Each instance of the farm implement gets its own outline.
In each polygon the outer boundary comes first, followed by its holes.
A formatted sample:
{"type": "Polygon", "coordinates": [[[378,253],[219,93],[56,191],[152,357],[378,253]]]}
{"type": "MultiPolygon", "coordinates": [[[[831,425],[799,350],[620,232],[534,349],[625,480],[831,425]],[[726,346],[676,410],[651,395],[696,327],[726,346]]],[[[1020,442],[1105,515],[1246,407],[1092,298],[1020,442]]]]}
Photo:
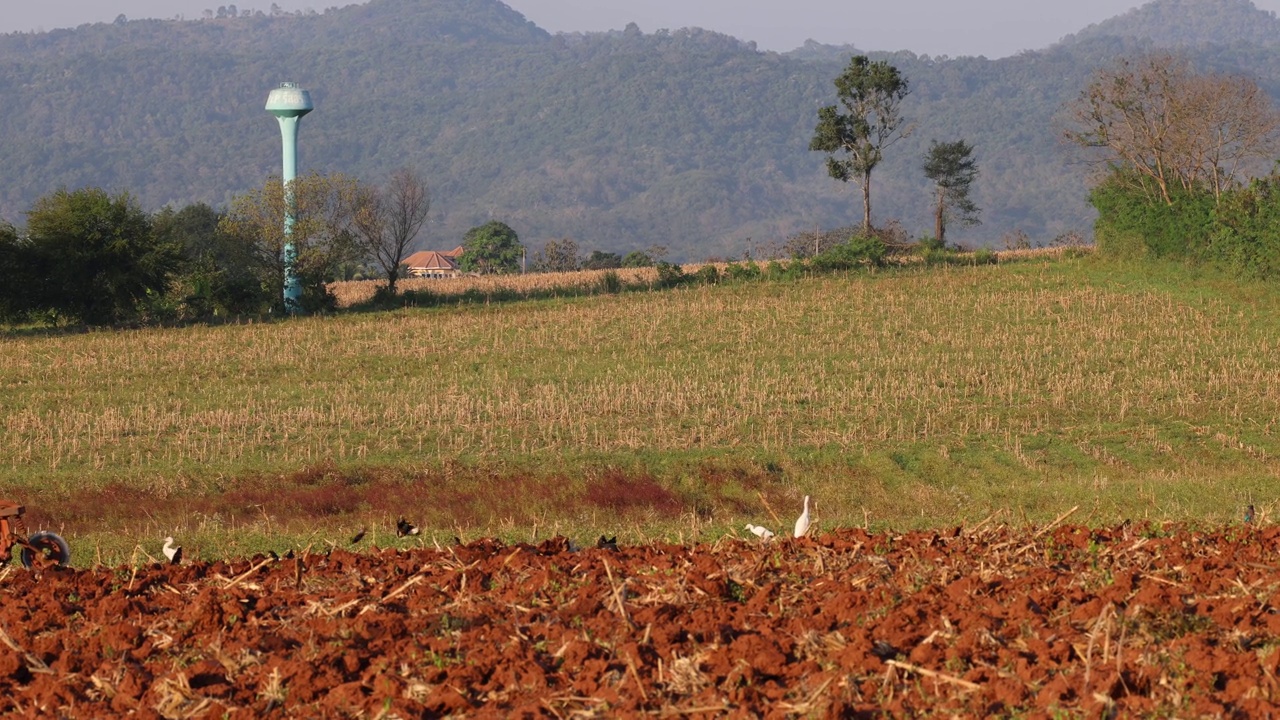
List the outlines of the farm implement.
{"type": "Polygon", "coordinates": [[[9,501],[0,500],[0,564],[8,563],[11,559],[14,545],[21,547],[19,555],[23,566],[27,568],[68,564],[70,557],[70,551],[67,542],[58,534],[47,531],[36,532],[28,537],[24,519],[25,509],[23,505],[9,501]]]}

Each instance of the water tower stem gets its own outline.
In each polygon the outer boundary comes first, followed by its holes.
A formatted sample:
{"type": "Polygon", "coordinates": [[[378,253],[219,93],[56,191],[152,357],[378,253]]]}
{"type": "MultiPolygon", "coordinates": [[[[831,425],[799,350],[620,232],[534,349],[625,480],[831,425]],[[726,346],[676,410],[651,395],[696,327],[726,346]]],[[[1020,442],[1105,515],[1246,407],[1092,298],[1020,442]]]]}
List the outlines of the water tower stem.
{"type": "Polygon", "coordinates": [[[285,208],[284,213],[282,263],[284,267],[283,300],[287,314],[297,314],[301,312],[302,287],[301,280],[296,271],[297,250],[293,237],[297,216],[296,199],[293,187],[297,172],[297,141],[300,118],[313,110],[313,105],[308,92],[292,82],[286,82],[270,93],[265,109],[277,118],[281,129],[283,162],[282,175],[285,208]]]}

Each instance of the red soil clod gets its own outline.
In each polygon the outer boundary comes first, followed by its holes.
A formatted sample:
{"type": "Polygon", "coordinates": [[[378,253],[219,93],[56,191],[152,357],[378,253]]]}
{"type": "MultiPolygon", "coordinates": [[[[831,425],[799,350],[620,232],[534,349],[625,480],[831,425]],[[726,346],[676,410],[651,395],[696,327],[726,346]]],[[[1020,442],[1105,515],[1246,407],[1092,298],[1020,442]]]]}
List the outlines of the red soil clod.
{"type": "Polygon", "coordinates": [[[528,546],[485,540],[441,550],[333,552],[280,562],[241,560],[142,567],[130,583],[130,568],[11,573],[2,581],[0,611],[0,712],[15,717],[217,716],[233,710],[256,716],[564,716],[583,711],[619,716],[670,709],[694,716],[739,715],[958,714],[972,716],[1060,709],[1076,713],[1261,716],[1280,696],[1280,579],[1275,530],[1209,532],[1143,527],[1099,531],[1068,525],[1037,533],[1000,526],[973,533],[871,533],[852,529],[786,544],[728,543],[693,547],[666,545],[573,551],[563,537],[528,546]]]}

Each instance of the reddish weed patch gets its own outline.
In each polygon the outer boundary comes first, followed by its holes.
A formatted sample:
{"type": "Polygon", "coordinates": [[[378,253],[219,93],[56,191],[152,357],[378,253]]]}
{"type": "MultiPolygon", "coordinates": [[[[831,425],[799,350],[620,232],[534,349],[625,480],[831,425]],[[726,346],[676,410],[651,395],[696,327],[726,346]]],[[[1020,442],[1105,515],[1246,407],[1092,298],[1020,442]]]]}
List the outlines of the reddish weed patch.
{"type": "Polygon", "coordinates": [[[647,474],[636,477],[626,475],[622,471],[612,469],[605,472],[601,477],[590,482],[586,489],[584,500],[587,505],[619,513],[651,509],[663,516],[678,516],[684,507],[678,497],[647,474]]]}

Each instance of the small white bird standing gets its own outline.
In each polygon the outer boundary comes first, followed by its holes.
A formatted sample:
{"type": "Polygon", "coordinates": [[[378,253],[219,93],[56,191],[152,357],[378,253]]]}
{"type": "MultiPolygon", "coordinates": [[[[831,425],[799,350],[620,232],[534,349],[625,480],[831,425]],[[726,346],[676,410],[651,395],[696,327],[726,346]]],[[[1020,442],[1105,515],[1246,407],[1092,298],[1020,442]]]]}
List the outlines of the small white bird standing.
{"type": "Polygon", "coordinates": [[[800,538],[806,536],[810,527],[810,511],[809,506],[810,496],[806,495],[804,498],[804,508],[802,513],[798,518],[795,524],[794,533],[794,538],[800,538]]]}
{"type": "Polygon", "coordinates": [[[747,524],[744,528],[757,536],[765,540],[769,540],[775,536],[773,532],[764,527],[751,524],[747,524]]]}
{"type": "Polygon", "coordinates": [[[172,564],[176,565],[181,563],[182,559],[182,547],[173,545],[174,539],[171,537],[166,537],[163,549],[164,554],[172,564]]]}

